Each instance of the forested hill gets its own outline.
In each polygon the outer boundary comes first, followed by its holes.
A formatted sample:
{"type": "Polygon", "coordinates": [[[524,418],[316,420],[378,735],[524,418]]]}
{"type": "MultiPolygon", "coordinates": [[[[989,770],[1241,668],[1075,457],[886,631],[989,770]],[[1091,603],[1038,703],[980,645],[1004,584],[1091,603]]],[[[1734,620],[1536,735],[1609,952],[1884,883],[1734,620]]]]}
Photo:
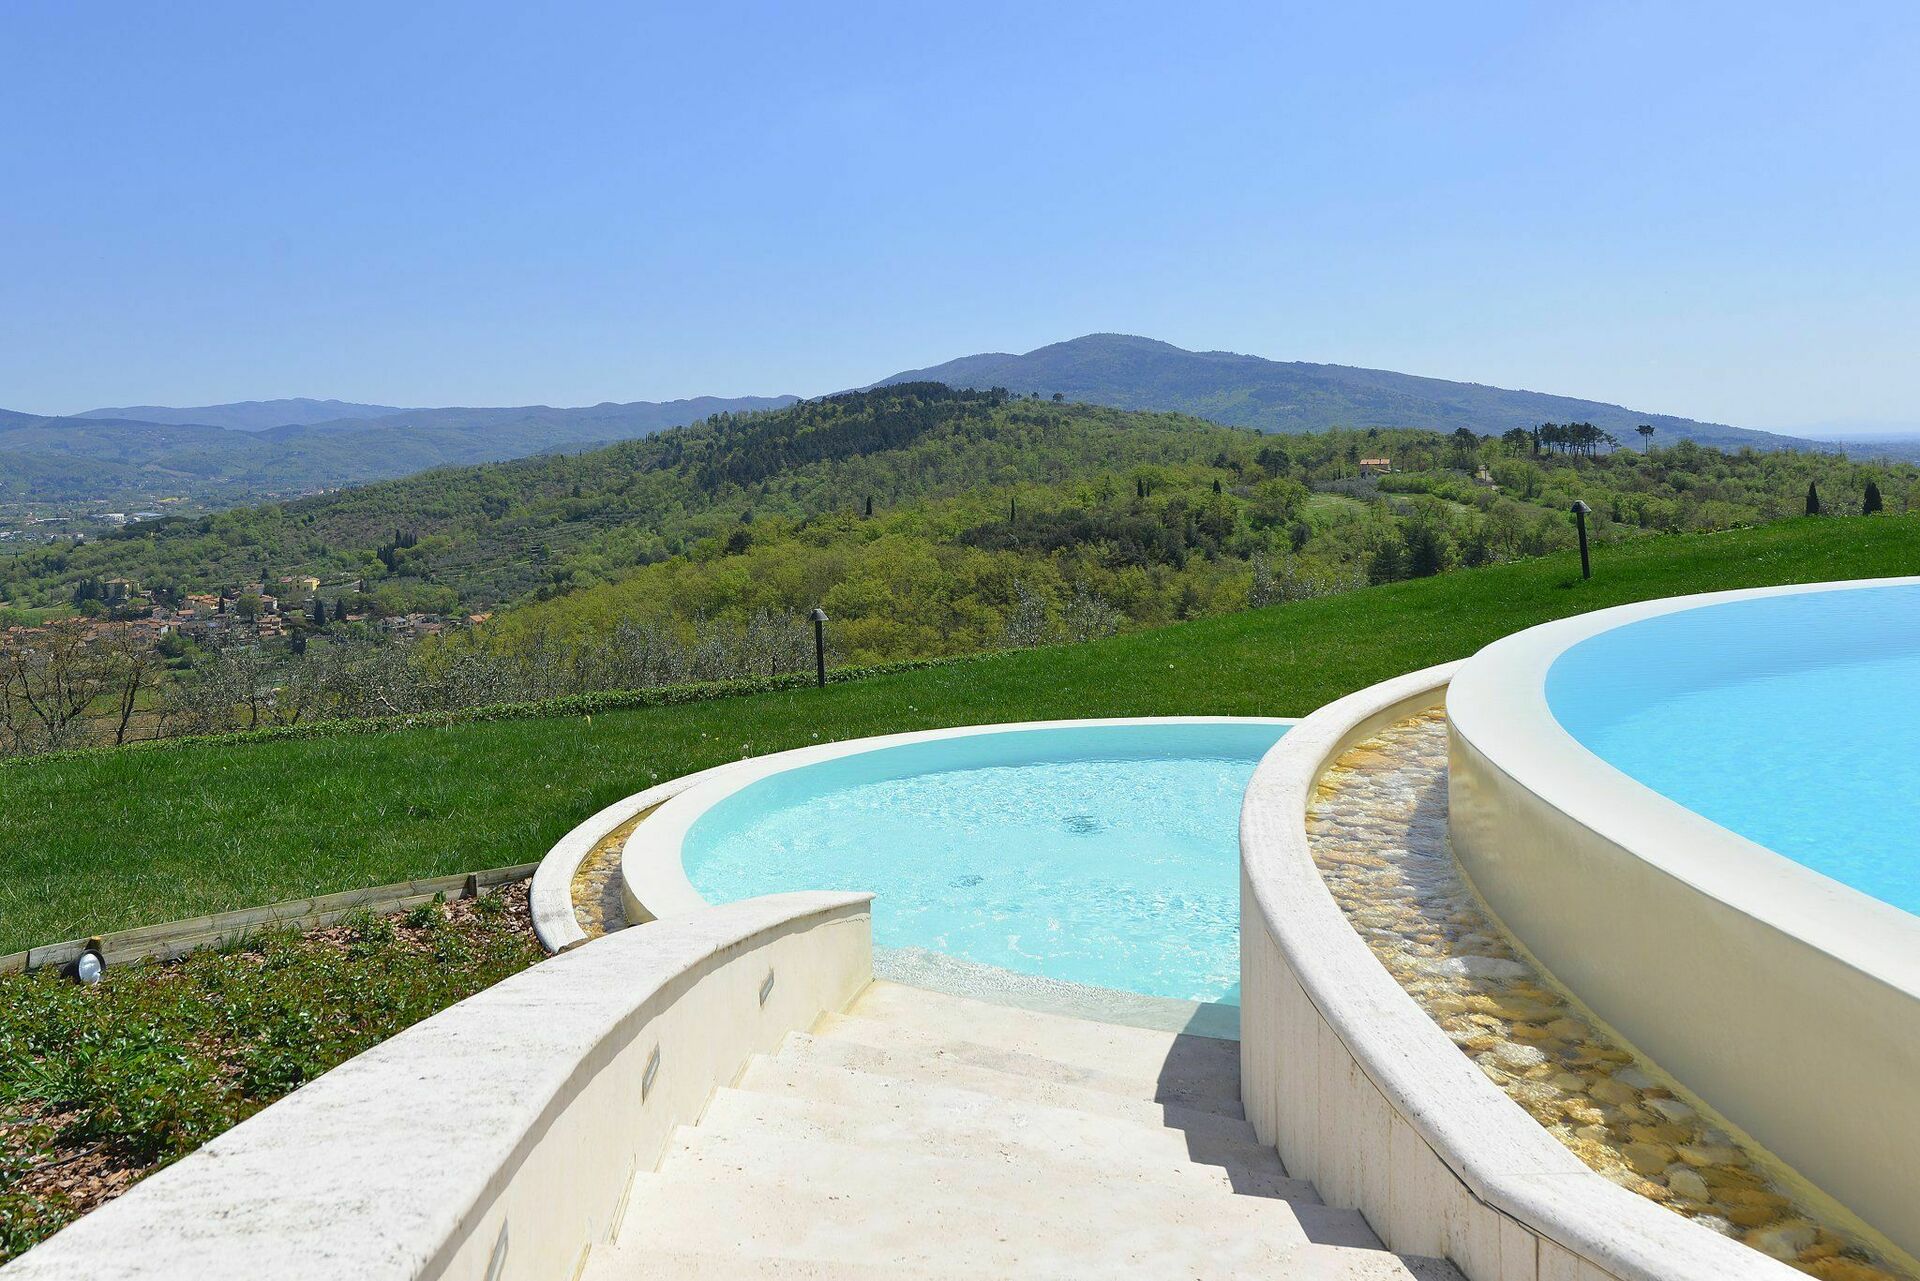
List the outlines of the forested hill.
{"type": "Polygon", "coordinates": [[[1545,422],[1586,421],[1626,439],[1640,423],[1654,425],[1663,440],[1689,439],[1723,448],[1831,450],[1833,446],[1787,436],[1635,410],[1602,402],[1349,366],[1277,361],[1222,351],[1194,352],[1148,338],[1117,334],[1093,334],[1019,354],[990,353],[964,357],[931,367],[897,374],[881,383],[931,380],[962,387],[997,387],[1125,408],[1173,411],[1268,432],[1300,433],[1339,428],[1418,428],[1447,432],[1464,427],[1489,436],[1545,422]]]}
{"type": "Polygon", "coordinates": [[[236,586],[299,570],[326,578],[364,577],[392,608],[479,609],[613,577],[684,551],[698,541],[768,516],[802,520],[825,513],[950,495],[997,484],[1060,482],[1148,462],[1209,456],[1254,434],[1175,415],[1131,414],[1099,407],[1010,400],[1004,393],[961,391],[924,383],[834,396],[753,414],[720,413],[694,425],[588,452],[445,470],[279,504],[236,509],[205,517],[138,522],[112,537],[31,550],[0,564],[0,599],[27,606],[63,605],[82,581],[116,578],[192,591],[236,586]]]}
{"type": "Polygon", "coordinates": [[[831,396],[767,412],[728,415],[591,452],[437,471],[293,502],[132,524],[112,536],[44,545],[0,560],[0,600],[31,608],[99,607],[106,580],[131,579],[134,596],[167,602],[193,591],[245,592],[295,575],[319,577],[330,612],[457,614],[543,601],[525,616],[536,632],[607,630],[622,620],[669,618],[673,627],[748,626],[757,612],[782,618],[826,600],[863,657],[919,656],[988,646],[1023,613],[1151,622],[1238,607],[1273,593],[1313,593],[1406,574],[1537,553],[1571,538],[1567,505],[1585,498],[1597,538],[1721,528],[1797,514],[1815,481],[1828,511],[1861,511],[1875,477],[1889,506],[1904,511],[1914,499],[1914,468],[1857,464],[1835,454],[1720,454],[1684,440],[1607,453],[1604,433],[1585,425],[1491,435],[1372,430],[1278,438],[1198,419],[915,383],[831,396]],[[1391,475],[1368,475],[1361,458],[1391,457],[1391,475]]]}

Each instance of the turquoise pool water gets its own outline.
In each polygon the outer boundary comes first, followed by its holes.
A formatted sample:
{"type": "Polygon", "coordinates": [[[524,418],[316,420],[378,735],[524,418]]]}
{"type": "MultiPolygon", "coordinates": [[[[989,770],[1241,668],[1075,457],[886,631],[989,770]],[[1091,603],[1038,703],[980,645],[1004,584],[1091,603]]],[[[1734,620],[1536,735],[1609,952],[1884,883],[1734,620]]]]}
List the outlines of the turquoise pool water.
{"type": "Polygon", "coordinates": [[[884,748],[793,769],[752,783],[717,803],[692,825],[683,844],[683,862],[694,887],[711,902],[792,889],[872,890],[876,945],[925,948],[1014,971],[1158,996],[1238,1003],[1238,819],[1242,796],[1258,760],[1288,728],[1268,721],[1198,724],[1090,726],[996,732],[884,748]]]}
{"type": "Polygon", "coordinates": [[[1552,714],[1580,743],[1613,766],[1695,812],[1788,858],[1909,912],[1920,913],[1920,586],[1904,585],[1803,593],[1730,602],[1640,620],[1570,646],[1549,668],[1545,690],[1552,714]]]}

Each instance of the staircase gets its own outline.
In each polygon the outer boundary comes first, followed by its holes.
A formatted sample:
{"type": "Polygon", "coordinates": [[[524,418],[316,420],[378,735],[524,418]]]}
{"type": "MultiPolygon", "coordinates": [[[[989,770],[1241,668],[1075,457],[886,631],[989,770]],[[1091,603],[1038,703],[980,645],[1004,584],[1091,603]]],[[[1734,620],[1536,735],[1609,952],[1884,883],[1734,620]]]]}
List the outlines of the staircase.
{"type": "Polygon", "coordinates": [[[749,1063],[736,1086],[718,1091],[698,1125],[680,1130],[657,1171],[637,1176],[615,1243],[593,1249],[583,1279],[684,1278],[717,1281],[800,1278],[921,1281],[986,1277],[1319,1278],[1459,1281],[1450,1264],[1386,1253],[1358,1213],[1325,1207],[1309,1184],[1288,1177],[1275,1154],[1256,1141],[1239,1108],[1237,1044],[1027,1011],[876,981],[848,1009],[749,1063]]]}

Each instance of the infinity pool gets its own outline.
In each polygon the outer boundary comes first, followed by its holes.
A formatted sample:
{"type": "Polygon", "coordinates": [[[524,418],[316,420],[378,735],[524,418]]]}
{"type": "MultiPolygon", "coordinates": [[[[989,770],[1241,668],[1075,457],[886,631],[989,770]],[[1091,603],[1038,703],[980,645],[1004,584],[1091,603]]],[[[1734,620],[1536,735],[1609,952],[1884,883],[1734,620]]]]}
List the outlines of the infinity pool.
{"type": "Polygon", "coordinates": [[[1920,586],[1900,585],[1810,592],[1732,601],[1648,618],[1597,634],[1569,648],[1548,670],[1545,693],[1553,715],[1577,741],[1616,768],[1695,812],[1792,860],[1909,912],[1920,913],[1920,586]]]}
{"type": "Polygon", "coordinates": [[[1241,799],[1258,759],[1286,732],[1285,721],[1230,721],[1102,724],[984,733],[909,743],[831,759],[767,776],[718,801],[691,825],[682,847],[683,865],[696,890],[713,902],[793,889],[874,890],[874,941],[880,946],[924,948],[1019,972],[1156,996],[1238,1003],[1238,824],[1241,799]]]}

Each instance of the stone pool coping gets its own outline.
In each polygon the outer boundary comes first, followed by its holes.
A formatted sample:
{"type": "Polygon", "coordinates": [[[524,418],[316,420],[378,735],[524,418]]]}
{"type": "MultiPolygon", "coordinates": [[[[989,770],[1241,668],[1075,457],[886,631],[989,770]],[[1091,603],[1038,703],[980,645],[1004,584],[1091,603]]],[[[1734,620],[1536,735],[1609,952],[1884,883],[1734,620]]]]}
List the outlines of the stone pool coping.
{"type": "Polygon", "coordinates": [[[578,920],[573,899],[573,882],[583,862],[602,839],[629,819],[712,776],[737,767],[745,762],[731,762],[703,771],[678,777],[617,800],[576,825],[549,850],[537,867],[530,890],[530,907],[536,936],[549,953],[557,953],[590,938],[578,920]]]}
{"type": "MultiPolygon", "coordinates": [[[[999,723],[908,732],[838,741],[749,758],[674,782],[685,784],[666,794],[673,782],[640,794],[601,813],[610,814],[624,805],[627,818],[646,806],[639,799],[660,791],[670,798],[629,836],[621,860],[623,895],[631,919],[641,920],[696,911],[709,905],[688,880],[682,858],[685,837],[695,822],[715,805],[750,784],[782,772],[823,762],[917,743],[1002,733],[1096,727],[1234,724],[1296,725],[1296,718],[1235,716],[1167,716],[1155,717],[1090,718],[999,723]]],[[[605,823],[598,828],[603,833],[616,823],[605,823]]]]}
{"type": "Polygon", "coordinates": [[[1384,682],[1329,704],[1297,724],[1260,763],[1242,811],[1242,1092],[1248,1118],[1296,1176],[1312,1180],[1328,1204],[1359,1209],[1390,1250],[1448,1257],[1473,1281],[1716,1281],[1735,1276],[1761,1281],[1792,1281],[1804,1274],[1651,1203],[1590,1170],[1486,1077],[1382,966],[1336,904],[1311,857],[1305,818],[1320,778],[1344,750],[1390,724],[1439,704],[1459,664],[1446,664],[1384,682]]]}
{"type": "Polygon", "coordinates": [[[1920,1253],[1920,1161],[1920,941],[1920,919],[1812,870],[1703,817],[1622,772],[1579,743],[1554,717],[1546,698],[1547,670],[1572,644],[1644,619],[1746,599],[1911,585],[1920,578],[1902,577],[1711,593],[1638,603],[1545,624],[1492,643],[1460,668],[1448,693],[1450,822],[1457,860],[1506,929],[1594,1011],[1718,1110],[1908,1253],[1920,1253]]]}

